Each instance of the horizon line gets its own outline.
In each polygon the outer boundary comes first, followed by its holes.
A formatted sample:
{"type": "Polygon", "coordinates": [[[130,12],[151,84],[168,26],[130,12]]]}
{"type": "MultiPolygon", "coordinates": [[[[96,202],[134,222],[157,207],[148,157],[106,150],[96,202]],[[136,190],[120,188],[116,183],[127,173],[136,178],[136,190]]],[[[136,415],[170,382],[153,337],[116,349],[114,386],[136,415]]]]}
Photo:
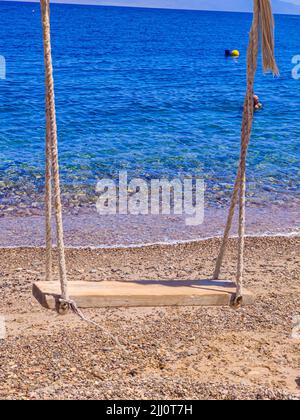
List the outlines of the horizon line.
{"type": "MultiPolygon", "coordinates": [[[[77,2],[73,3],[60,1],[58,2],[49,0],[51,4],[59,5],[74,6],[78,6],[87,7],[85,6],[93,7],[116,8],[140,9],[153,10],[166,10],[183,11],[206,12],[227,13],[253,14],[253,11],[248,11],[226,10],[205,9],[183,8],[159,7],[145,6],[117,5],[90,4],[77,2]]],[[[22,3],[26,4],[30,3],[35,4],[33,3],[39,4],[41,0],[0,0],[0,2],[4,3],[22,3]]],[[[274,15],[295,16],[300,16],[300,14],[296,13],[276,13],[275,11],[274,15]]]]}

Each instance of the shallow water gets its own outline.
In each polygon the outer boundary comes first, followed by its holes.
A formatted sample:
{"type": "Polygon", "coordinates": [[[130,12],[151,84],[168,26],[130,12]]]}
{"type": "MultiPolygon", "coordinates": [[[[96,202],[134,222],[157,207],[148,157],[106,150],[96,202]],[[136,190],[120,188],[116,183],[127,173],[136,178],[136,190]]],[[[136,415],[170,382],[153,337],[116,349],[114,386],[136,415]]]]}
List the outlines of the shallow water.
{"type": "MultiPolygon", "coordinates": [[[[204,223],[198,226],[192,227],[186,225],[184,217],[174,216],[99,216],[96,211],[86,209],[75,215],[68,214],[64,216],[65,242],[68,247],[93,247],[97,248],[138,246],[167,243],[178,243],[195,241],[222,236],[227,215],[225,209],[206,209],[204,223]]],[[[247,215],[247,236],[300,236],[299,215],[299,208],[290,209],[284,212],[276,206],[272,208],[262,208],[258,209],[248,208],[247,215]]],[[[45,242],[44,235],[44,218],[40,216],[28,216],[26,217],[7,217],[0,219],[0,247],[44,246],[45,242]]],[[[233,222],[232,235],[237,235],[237,219],[233,222]]],[[[53,233],[55,229],[53,224],[53,233]]]]}
{"type": "MultiPolygon", "coordinates": [[[[85,227],[80,215],[86,211],[93,213],[96,181],[103,177],[115,177],[120,169],[126,169],[131,177],[139,176],[148,180],[157,177],[182,178],[189,175],[202,176],[206,181],[206,212],[223,213],[229,199],[238,158],[240,129],[246,70],[245,55],[251,14],[240,14],[52,5],[53,50],[64,205],[74,226],[85,227]],[[242,53],[238,60],[224,59],[224,48],[238,48],[242,53]]],[[[43,60],[39,8],[37,4],[20,4],[0,2],[0,53],[7,62],[7,80],[0,80],[0,210],[3,217],[40,216],[42,212],[44,153],[44,97],[43,60]]],[[[298,226],[297,211],[300,200],[300,90],[300,81],[292,78],[292,56],[300,53],[297,47],[300,36],[300,16],[276,16],[276,43],[281,77],[263,76],[260,67],[256,82],[256,90],[264,104],[263,110],[256,114],[248,167],[248,196],[250,224],[255,222],[255,211],[269,213],[276,209],[277,219],[273,221],[274,229],[289,231],[298,226]]],[[[172,223],[157,222],[163,232],[152,228],[152,239],[146,235],[145,242],[174,239],[172,223]]],[[[197,228],[189,235],[179,222],[175,239],[199,236],[197,228]]],[[[132,229],[124,230],[124,241],[134,242],[132,229]]],[[[218,234],[220,228],[209,229],[208,235],[218,234]]],[[[264,232],[263,217],[256,232],[264,232]]],[[[119,221],[110,221],[118,231],[119,221]]],[[[152,218],[146,224],[154,226],[152,218]]]]}

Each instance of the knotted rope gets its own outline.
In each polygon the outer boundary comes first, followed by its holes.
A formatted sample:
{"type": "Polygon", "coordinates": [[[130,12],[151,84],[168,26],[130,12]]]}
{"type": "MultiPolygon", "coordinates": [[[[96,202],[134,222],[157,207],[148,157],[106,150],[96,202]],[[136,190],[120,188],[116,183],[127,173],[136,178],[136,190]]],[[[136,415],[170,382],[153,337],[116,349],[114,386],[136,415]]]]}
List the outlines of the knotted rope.
{"type": "Polygon", "coordinates": [[[232,197],[226,226],[219,254],[216,263],[213,279],[219,279],[221,269],[231,229],[236,206],[239,200],[239,230],[238,253],[238,261],[236,282],[237,287],[234,305],[238,306],[242,303],[243,289],[244,258],[245,236],[246,172],[246,159],[252,130],[254,114],[253,98],[254,92],[254,82],[257,68],[259,45],[259,39],[261,36],[262,59],[264,72],[271,71],[274,75],[278,75],[278,70],[274,56],[274,20],[272,12],[270,0],[254,0],[254,9],[253,20],[249,39],[249,43],[247,55],[247,87],[243,115],[241,134],[241,146],[239,166],[232,197]]]}

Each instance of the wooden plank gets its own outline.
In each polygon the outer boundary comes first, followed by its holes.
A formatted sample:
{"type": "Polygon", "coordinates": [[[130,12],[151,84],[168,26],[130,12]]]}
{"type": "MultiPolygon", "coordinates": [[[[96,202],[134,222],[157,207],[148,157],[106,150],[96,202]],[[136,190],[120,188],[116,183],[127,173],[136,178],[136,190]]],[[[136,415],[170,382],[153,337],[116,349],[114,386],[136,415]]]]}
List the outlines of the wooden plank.
{"type": "MultiPolygon", "coordinates": [[[[93,282],[69,282],[69,290],[70,298],[76,301],[77,305],[81,308],[124,307],[143,307],[166,306],[229,306],[234,295],[236,287],[234,283],[227,281],[198,280],[196,281],[139,281],[117,282],[113,281],[93,282]]],[[[38,282],[33,285],[33,295],[41,305],[48,309],[55,309],[57,300],[59,299],[60,291],[59,283],[55,282],[38,282]]],[[[249,292],[245,290],[244,299],[246,305],[253,303],[253,295],[249,292]]]]}

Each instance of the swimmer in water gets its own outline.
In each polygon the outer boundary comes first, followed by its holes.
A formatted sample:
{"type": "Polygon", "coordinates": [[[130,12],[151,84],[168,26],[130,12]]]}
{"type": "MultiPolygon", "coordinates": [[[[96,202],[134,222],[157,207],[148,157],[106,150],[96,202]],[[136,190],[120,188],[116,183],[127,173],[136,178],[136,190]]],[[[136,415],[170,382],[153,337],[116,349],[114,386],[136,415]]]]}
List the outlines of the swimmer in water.
{"type": "Polygon", "coordinates": [[[262,109],[263,106],[262,103],[260,103],[259,97],[256,95],[254,95],[253,98],[253,102],[254,110],[256,111],[262,109]]]}

